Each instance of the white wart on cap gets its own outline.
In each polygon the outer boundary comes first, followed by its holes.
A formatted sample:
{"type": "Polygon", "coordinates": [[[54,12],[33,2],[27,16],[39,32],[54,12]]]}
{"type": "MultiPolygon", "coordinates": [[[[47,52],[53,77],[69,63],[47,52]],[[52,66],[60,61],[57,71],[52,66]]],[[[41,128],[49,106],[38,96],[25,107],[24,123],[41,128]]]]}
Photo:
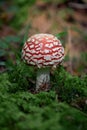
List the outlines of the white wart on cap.
{"type": "Polygon", "coordinates": [[[56,65],[60,64],[64,57],[64,49],[59,39],[58,39],[54,36],[50,34],[37,34],[32,36],[26,41],[26,44],[25,42],[24,46],[22,50],[22,58],[25,59],[23,60],[27,62],[27,64],[32,65],[34,65],[40,68],[40,67],[51,66],[58,66],[56,65]]]}

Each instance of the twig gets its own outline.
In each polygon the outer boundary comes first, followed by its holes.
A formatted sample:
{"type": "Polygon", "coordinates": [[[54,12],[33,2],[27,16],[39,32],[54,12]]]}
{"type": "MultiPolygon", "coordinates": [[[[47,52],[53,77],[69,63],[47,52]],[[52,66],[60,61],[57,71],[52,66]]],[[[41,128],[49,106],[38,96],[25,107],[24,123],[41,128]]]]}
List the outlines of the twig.
{"type": "Polygon", "coordinates": [[[78,9],[87,9],[87,4],[83,4],[75,3],[70,2],[69,5],[70,7],[78,9]]]}
{"type": "Polygon", "coordinates": [[[68,28],[68,51],[70,62],[69,67],[70,65],[70,71],[73,75],[72,62],[72,55],[71,51],[72,47],[72,38],[70,26],[68,28]]]}

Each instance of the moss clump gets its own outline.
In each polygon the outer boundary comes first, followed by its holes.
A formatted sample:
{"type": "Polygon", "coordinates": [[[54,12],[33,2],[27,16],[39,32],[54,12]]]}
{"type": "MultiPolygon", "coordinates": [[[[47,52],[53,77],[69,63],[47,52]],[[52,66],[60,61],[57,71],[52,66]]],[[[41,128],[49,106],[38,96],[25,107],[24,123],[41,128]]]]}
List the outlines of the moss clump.
{"type": "Polygon", "coordinates": [[[55,72],[52,78],[53,79],[52,84],[53,82],[53,88],[57,91],[55,92],[59,95],[58,96],[59,101],[65,102],[77,108],[78,108],[83,111],[87,113],[87,106],[86,102],[87,98],[87,77],[86,75],[82,77],[74,76],[70,75],[68,72],[67,73],[61,65],[55,72]]]}
{"type": "Polygon", "coordinates": [[[60,99],[63,101],[65,101],[69,103],[73,101],[75,99],[80,98],[78,97],[83,97],[87,96],[87,76],[84,76],[84,78],[78,78],[80,77],[70,75],[68,72],[67,73],[61,65],[58,69],[59,70],[56,70],[53,76],[54,76],[53,83],[54,86],[58,94],[60,99]]]}
{"type": "Polygon", "coordinates": [[[87,128],[87,113],[86,115],[87,110],[87,106],[86,102],[83,104],[82,100],[86,101],[87,99],[87,76],[86,76],[82,78],[72,76],[65,71],[63,67],[60,66],[55,72],[51,78],[52,85],[52,89],[48,92],[41,92],[37,94],[33,94],[29,92],[30,88],[36,86],[27,79],[35,79],[35,75],[36,73],[33,68],[32,68],[28,66],[23,63],[20,62],[18,63],[12,67],[11,71],[8,72],[0,75],[0,129],[3,130],[29,130],[27,129],[35,130],[66,130],[86,130],[87,128]],[[82,104],[79,105],[79,101],[82,104]],[[72,106],[72,104],[76,104],[72,106]],[[74,106],[77,105],[78,107],[74,106]],[[82,106],[84,107],[80,106],[81,105],[84,105],[82,106]]]}
{"type": "Polygon", "coordinates": [[[29,88],[33,88],[36,87],[30,82],[30,78],[32,80],[33,79],[34,81],[35,77],[36,74],[33,74],[37,72],[34,72],[34,68],[33,67],[29,67],[29,66],[22,62],[23,63],[19,62],[15,65],[13,65],[13,67],[8,73],[9,81],[12,83],[12,87],[9,88],[9,91],[12,92],[16,92],[21,90],[25,91],[31,89],[29,88]],[[33,87],[31,86],[33,85],[33,87]]]}

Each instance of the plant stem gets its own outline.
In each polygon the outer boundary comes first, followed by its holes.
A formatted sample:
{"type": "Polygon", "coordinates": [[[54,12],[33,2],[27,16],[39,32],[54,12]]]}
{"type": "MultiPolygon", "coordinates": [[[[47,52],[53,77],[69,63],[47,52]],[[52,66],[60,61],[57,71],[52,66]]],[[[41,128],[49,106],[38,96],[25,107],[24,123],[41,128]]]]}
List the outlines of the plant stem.
{"type": "Polygon", "coordinates": [[[50,82],[50,72],[49,68],[40,68],[40,70],[39,68],[37,72],[36,85],[36,91],[44,91],[42,90],[46,91],[49,90],[50,82]]]}

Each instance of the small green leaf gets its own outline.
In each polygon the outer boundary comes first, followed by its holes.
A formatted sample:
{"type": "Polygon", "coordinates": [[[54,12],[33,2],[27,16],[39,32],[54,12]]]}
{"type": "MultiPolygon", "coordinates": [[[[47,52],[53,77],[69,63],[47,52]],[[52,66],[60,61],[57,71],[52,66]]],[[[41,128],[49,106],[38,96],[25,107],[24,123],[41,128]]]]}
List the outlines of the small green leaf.
{"type": "Polygon", "coordinates": [[[0,66],[5,66],[5,62],[4,61],[0,61],[0,66]]]}
{"type": "Polygon", "coordinates": [[[6,43],[1,39],[0,42],[0,48],[5,49],[7,49],[8,48],[8,44],[6,43]]]}
{"type": "Polygon", "coordinates": [[[24,40],[23,40],[25,44],[26,39],[27,40],[29,32],[29,30],[31,26],[29,24],[26,28],[25,34],[24,36],[24,40]]]}
{"type": "Polygon", "coordinates": [[[16,13],[18,12],[19,8],[17,5],[16,6],[12,6],[7,9],[7,12],[16,13]]]}
{"type": "Polygon", "coordinates": [[[0,50],[0,57],[4,56],[6,53],[4,50],[0,50]]]}
{"type": "Polygon", "coordinates": [[[14,36],[8,36],[3,39],[3,40],[8,43],[15,42],[19,42],[20,41],[20,37],[14,36]]]}
{"type": "Polygon", "coordinates": [[[67,35],[67,34],[66,30],[65,32],[62,32],[58,34],[56,34],[56,37],[59,38],[63,37],[67,35]]]}

